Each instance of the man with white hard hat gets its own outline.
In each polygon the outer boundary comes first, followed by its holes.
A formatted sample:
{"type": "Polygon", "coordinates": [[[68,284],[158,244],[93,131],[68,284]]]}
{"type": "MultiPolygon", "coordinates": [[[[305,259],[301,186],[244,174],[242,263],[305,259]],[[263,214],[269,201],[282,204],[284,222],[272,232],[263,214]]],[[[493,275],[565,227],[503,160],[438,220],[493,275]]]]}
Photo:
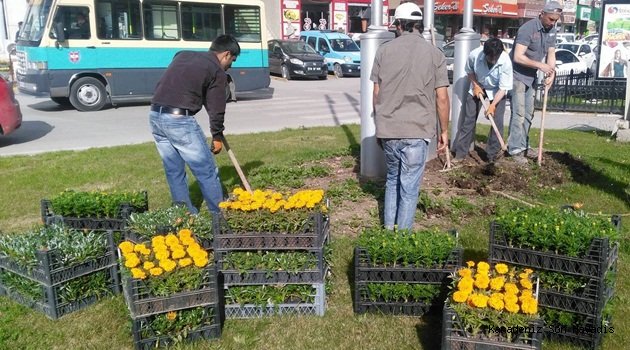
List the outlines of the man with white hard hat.
{"type": "Polygon", "coordinates": [[[373,98],[377,139],[384,151],[387,168],[384,214],[384,226],[388,229],[412,229],[420,187],[431,140],[437,136],[438,144],[438,151],[445,149],[448,141],[448,124],[450,105],[447,89],[449,84],[444,54],[438,49],[425,40],[423,36],[422,12],[416,4],[408,2],[400,5],[396,8],[394,18],[398,37],[381,45],[377,51],[370,78],[374,83],[374,94],[373,98]],[[436,136],[437,132],[436,112],[439,118],[440,134],[436,136]]]}

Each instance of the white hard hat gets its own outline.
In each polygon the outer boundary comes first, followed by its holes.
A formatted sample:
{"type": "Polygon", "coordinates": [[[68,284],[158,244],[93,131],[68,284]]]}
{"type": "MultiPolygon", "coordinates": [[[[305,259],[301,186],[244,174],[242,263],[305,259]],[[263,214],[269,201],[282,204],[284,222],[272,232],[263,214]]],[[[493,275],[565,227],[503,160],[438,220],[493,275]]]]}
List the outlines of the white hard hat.
{"type": "Polygon", "coordinates": [[[418,21],[423,19],[422,11],[417,4],[411,2],[407,2],[399,5],[395,11],[394,18],[398,20],[399,19],[418,21]]]}

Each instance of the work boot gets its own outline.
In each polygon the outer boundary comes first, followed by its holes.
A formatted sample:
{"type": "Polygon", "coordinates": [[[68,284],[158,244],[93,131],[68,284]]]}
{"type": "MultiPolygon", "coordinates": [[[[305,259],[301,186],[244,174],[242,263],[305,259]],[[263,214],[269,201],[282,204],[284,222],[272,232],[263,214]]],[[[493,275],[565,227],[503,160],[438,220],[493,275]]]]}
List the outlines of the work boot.
{"type": "Polygon", "coordinates": [[[528,162],[528,161],[524,154],[526,152],[523,152],[513,155],[512,156],[513,161],[519,164],[527,164],[528,162]]]}
{"type": "Polygon", "coordinates": [[[530,159],[537,159],[538,155],[538,148],[528,148],[528,150],[524,152],[526,157],[530,159]]]}

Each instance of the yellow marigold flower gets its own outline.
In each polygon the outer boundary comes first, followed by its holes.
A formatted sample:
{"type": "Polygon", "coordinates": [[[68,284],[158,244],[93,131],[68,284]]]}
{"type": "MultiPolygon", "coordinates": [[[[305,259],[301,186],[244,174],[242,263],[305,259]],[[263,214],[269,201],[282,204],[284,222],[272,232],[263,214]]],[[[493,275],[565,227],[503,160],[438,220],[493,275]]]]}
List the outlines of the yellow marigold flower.
{"type": "Polygon", "coordinates": [[[168,259],[170,256],[170,254],[168,250],[161,250],[155,252],[155,258],[160,261],[168,259]]]}
{"type": "Polygon", "coordinates": [[[471,268],[475,266],[475,262],[473,261],[469,261],[467,262],[466,263],[468,268],[471,268]]]}
{"type": "Polygon", "coordinates": [[[177,249],[172,252],[172,258],[174,259],[178,259],[182,258],[186,256],[186,251],[182,249],[177,249]]]}
{"type": "Polygon", "coordinates": [[[458,275],[461,277],[472,277],[472,270],[469,268],[463,268],[458,271],[458,275]]]}
{"type": "Polygon", "coordinates": [[[164,271],[169,272],[173,270],[177,265],[177,263],[175,261],[168,259],[164,260],[159,261],[159,265],[164,271]]]}
{"type": "Polygon", "coordinates": [[[532,274],[533,272],[533,270],[528,268],[524,269],[523,271],[528,274],[532,274]]]}
{"type": "Polygon", "coordinates": [[[232,193],[233,193],[234,196],[238,196],[244,192],[245,192],[242,188],[238,187],[234,189],[232,193]]]}
{"type": "Polygon", "coordinates": [[[130,253],[126,255],[125,256],[125,266],[128,268],[133,268],[139,265],[140,264],[140,260],[134,253],[130,253]]]}
{"type": "Polygon", "coordinates": [[[148,271],[149,270],[154,267],[155,267],[155,264],[151,261],[145,261],[143,265],[143,269],[148,271]]]}
{"type": "Polygon", "coordinates": [[[503,300],[505,296],[504,295],[503,293],[492,293],[490,297],[493,298],[503,300]]]}
{"type": "Polygon", "coordinates": [[[219,208],[224,209],[229,209],[231,204],[230,202],[226,201],[222,202],[219,203],[219,208]]]}
{"type": "Polygon", "coordinates": [[[193,258],[193,259],[195,266],[200,267],[205,267],[208,263],[208,259],[206,258],[193,258]]]}
{"type": "Polygon", "coordinates": [[[474,306],[479,308],[483,308],[487,307],[487,305],[489,298],[488,296],[481,294],[474,294],[472,300],[472,302],[474,306]]]}
{"type": "Polygon", "coordinates": [[[495,270],[500,274],[504,274],[508,272],[509,270],[508,266],[506,264],[500,263],[495,265],[495,270]]]}
{"type": "Polygon", "coordinates": [[[178,314],[174,311],[172,311],[167,313],[166,318],[170,321],[172,321],[176,319],[177,315],[178,314]]]}
{"type": "Polygon", "coordinates": [[[278,192],[271,194],[271,198],[277,201],[281,200],[283,197],[281,193],[276,193],[278,192]]]}
{"type": "Polygon", "coordinates": [[[196,242],[194,238],[190,237],[185,237],[181,239],[181,242],[183,246],[189,246],[194,243],[196,242]]]}
{"type": "Polygon", "coordinates": [[[462,303],[467,301],[469,295],[467,292],[461,291],[457,291],[453,293],[453,300],[458,303],[462,303]]]}
{"type": "Polygon", "coordinates": [[[152,247],[155,249],[156,246],[161,245],[165,245],[165,237],[162,235],[158,235],[151,238],[152,247]]]}
{"type": "Polygon", "coordinates": [[[162,268],[158,267],[155,267],[149,270],[149,271],[152,276],[160,276],[163,272],[162,268]]]}
{"type": "Polygon", "coordinates": [[[489,285],[490,281],[489,277],[487,275],[481,274],[477,274],[476,273],[475,278],[474,286],[480,289],[487,289],[489,285]]]}
{"type": "Polygon", "coordinates": [[[499,291],[502,289],[505,282],[505,281],[504,277],[500,276],[498,277],[492,278],[490,281],[490,287],[492,290],[499,291]]]}
{"type": "Polygon", "coordinates": [[[487,263],[482,261],[477,264],[477,268],[478,272],[483,273],[488,273],[490,268],[490,265],[487,263]]]}
{"type": "Polygon", "coordinates": [[[176,235],[172,234],[168,234],[165,239],[165,242],[167,246],[177,245],[179,244],[179,240],[176,235]]]}
{"type": "Polygon", "coordinates": [[[132,242],[128,241],[124,241],[119,244],[119,248],[123,254],[125,254],[130,253],[134,251],[134,245],[132,242]]]}
{"type": "Polygon", "coordinates": [[[524,298],[533,298],[533,291],[531,290],[526,289],[521,291],[521,297],[520,295],[519,299],[524,298]]]}
{"type": "Polygon", "coordinates": [[[185,258],[178,260],[178,263],[181,268],[186,267],[192,264],[193,262],[191,258],[185,258]]]}
{"type": "Polygon", "coordinates": [[[146,278],[146,274],[142,269],[138,268],[132,268],[130,271],[133,279],[144,279],[146,278]]]}
{"type": "Polygon", "coordinates": [[[519,291],[518,287],[513,283],[509,282],[504,284],[504,291],[508,294],[512,294],[516,295],[519,291]]]}
{"type": "Polygon", "coordinates": [[[457,286],[459,291],[471,292],[473,288],[473,285],[474,281],[472,278],[468,277],[464,277],[459,281],[457,286]]]}
{"type": "Polygon", "coordinates": [[[191,236],[192,238],[192,231],[189,229],[182,229],[178,231],[178,236],[180,240],[184,237],[190,238],[191,236]]]}
{"type": "Polygon", "coordinates": [[[522,278],[520,281],[521,286],[524,288],[528,289],[532,289],[533,287],[533,285],[531,281],[527,278],[522,278]]]}
{"type": "Polygon", "coordinates": [[[515,304],[518,303],[518,298],[516,295],[512,294],[506,294],[503,299],[505,303],[515,304]]]}
{"type": "Polygon", "coordinates": [[[521,310],[526,314],[536,314],[537,312],[537,302],[536,300],[531,298],[527,298],[521,302],[521,310]]]}
{"type": "Polygon", "coordinates": [[[504,306],[504,303],[502,299],[490,297],[488,301],[488,305],[492,308],[499,311],[503,310],[504,306]]]}
{"type": "Polygon", "coordinates": [[[151,249],[147,248],[144,249],[139,253],[145,257],[150,255],[151,253],[151,249]]]}
{"type": "Polygon", "coordinates": [[[519,307],[518,304],[509,303],[505,303],[504,307],[506,308],[504,309],[511,313],[516,313],[519,311],[519,307]]]}
{"type": "Polygon", "coordinates": [[[143,244],[136,244],[134,247],[133,251],[139,253],[147,249],[147,247],[143,244]]]}

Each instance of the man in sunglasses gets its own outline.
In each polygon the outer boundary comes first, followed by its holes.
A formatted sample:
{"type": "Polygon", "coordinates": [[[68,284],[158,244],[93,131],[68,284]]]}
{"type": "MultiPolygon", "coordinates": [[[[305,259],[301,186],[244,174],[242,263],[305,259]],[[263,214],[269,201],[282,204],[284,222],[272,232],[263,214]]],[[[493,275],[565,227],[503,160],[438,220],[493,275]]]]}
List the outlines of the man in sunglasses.
{"type": "Polygon", "coordinates": [[[197,213],[198,209],[191,203],[185,166],[187,165],[197,180],[204,199],[210,212],[219,212],[219,204],[224,198],[217,168],[213,154],[219,153],[222,148],[226,99],[227,71],[240,53],[240,47],[236,39],[230,35],[222,35],[213,40],[209,52],[183,51],[178,52],[157,85],[151,104],[150,123],[156,146],[162,160],[173,202],[184,202],[192,213],[197,213]],[[213,141],[210,148],[204,133],[193,116],[204,106],[210,118],[210,129],[213,141]]]}
{"type": "Polygon", "coordinates": [[[516,162],[526,164],[528,160],[524,157],[536,157],[537,152],[529,149],[529,132],[534,114],[534,97],[537,72],[541,71],[544,75],[544,85],[550,87],[554,80],[556,59],[555,58],[556,32],[555,25],[562,15],[562,5],[556,1],[549,1],[545,5],[538,18],[529,21],[520,27],[514,41],[514,49],[510,52],[513,65],[513,85],[511,101],[511,115],[508,140],[508,152],[516,162]]]}

